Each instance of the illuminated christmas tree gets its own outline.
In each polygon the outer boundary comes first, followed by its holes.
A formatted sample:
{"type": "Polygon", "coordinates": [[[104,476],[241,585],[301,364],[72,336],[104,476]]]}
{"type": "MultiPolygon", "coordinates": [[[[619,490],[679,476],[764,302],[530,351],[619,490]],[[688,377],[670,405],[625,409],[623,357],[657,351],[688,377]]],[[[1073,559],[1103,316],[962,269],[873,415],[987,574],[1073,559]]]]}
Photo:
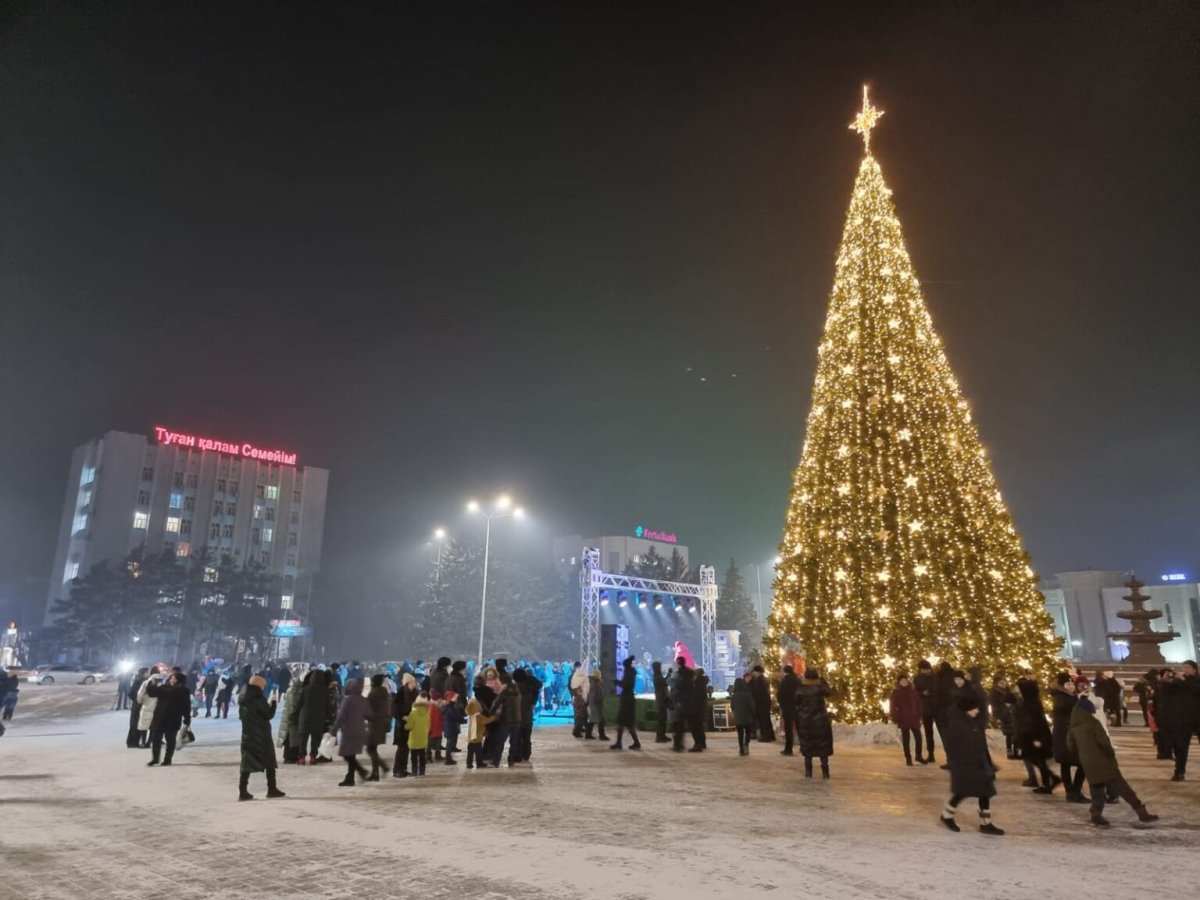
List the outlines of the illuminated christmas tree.
{"type": "Polygon", "coordinates": [[[870,151],[871,131],[883,113],[871,105],[864,87],[862,110],[850,127],[862,133],[866,150],[855,184],[837,260],[801,460],[793,478],[774,603],[764,644],[774,665],[799,641],[804,657],[829,678],[838,717],[849,722],[877,721],[898,669],[911,669],[919,658],[946,659],[957,667],[979,664],[987,672],[1031,667],[1042,677],[1052,672],[1060,642],[970,414],[927,310],[880,167],[870,151]]]}

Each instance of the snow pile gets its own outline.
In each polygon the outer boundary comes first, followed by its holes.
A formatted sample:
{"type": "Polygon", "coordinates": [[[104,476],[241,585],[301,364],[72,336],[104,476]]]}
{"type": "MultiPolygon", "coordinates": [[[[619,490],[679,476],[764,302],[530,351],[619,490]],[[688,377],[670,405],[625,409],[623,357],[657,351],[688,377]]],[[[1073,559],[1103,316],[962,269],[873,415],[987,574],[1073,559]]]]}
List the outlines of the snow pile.
{"type": "MultiPolygon", "coordinates": [[[[889,723],[872,723],[860,725],[853,725],[834,722],[833,727],[835,746],[869,747],[878,745],[897,746],[901,744],[899,728],[889,723]]],[[[1003,734],[997,730],[989,729],[987,735],[989,745],[992,749],[1005,750],[1005,745],[1003,734]]],[[[935,734],[935,739],[940,747],[940,736],[935,734]]]]}

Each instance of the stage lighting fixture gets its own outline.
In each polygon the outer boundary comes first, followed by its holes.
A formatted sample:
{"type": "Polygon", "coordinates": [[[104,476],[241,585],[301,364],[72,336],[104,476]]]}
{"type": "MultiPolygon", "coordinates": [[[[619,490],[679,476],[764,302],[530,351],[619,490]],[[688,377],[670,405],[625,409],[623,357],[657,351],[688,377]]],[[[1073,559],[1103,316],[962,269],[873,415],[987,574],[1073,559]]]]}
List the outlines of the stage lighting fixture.
{"type": "Polygon", "coordinates": [[[697,612],[697,606],[695,600],[691,600],[688,604],[688,612],[693,614],[697,612]]]}
{"type": "Polygon", "coordinates": [[[663,600],[661,596],[656,595],[654,602],[654,609],[659,610],[663,609],[663,600]]]}
{"type": "Polygon", "coordinates": [[[610,601],[609,593],[607,591],[600,594],[600,606],[608,606],[610,601]]]}
{"type": "Polygon", "coordinates": [[[671,605],[672,610],[677,612],[679,609],[679,603],[677,599],[673,596],[669,598],[671,605]]]}
{"type": "Polygon", "coordinates": [[[619,595],[618,605],[620,608],[624,608],[628,606],[628,597],[624,592],[619,595]]]}

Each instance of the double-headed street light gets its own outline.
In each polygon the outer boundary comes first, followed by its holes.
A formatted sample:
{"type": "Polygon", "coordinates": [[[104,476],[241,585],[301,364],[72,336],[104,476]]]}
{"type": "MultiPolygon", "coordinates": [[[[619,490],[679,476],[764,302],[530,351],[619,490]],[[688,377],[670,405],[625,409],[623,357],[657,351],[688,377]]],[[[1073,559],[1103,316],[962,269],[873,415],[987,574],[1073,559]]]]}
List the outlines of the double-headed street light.
{"type": "Polygon", "coordinates": [[[477,661],[477,671],[481,671],[483,664],[484,632],[485,627],[488,572],[490,549],[490,533],[492,521],[510,516],[517,519],[524,518],[524,509],[518,506],[514,508],[511,497],[505,493],[497,498],[491,510],[486,512],[476,500],[471,500],[467,506],[468,512],[482,515],[486,520],[485,539],[485,552],[483,568],[483,580],[481,604],[480,630],[477,661]]]}

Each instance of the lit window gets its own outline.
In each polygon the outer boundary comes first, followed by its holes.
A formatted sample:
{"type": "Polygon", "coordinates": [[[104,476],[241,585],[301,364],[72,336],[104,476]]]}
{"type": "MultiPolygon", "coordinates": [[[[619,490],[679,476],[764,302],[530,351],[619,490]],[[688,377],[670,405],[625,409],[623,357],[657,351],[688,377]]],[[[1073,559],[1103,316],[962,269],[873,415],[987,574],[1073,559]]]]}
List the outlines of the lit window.
{"type": "Polygon", "coordinates": [[[281,595],[281,610],[291,610],[293,607],[293,595],[287,594],[281,595]]]}
{"type": "Polygon", "coordinates": [[[73,533],[78,533],[86,529],[88,521],[88,516],[86,512],[81,512],[75,517],[73,525],[73,533]]]}
{"type": "Polygon", "coordinates": [[[170,494],[169,507],[172,509],[179,509],[182,507],[183,497],[182,493],[178,492],[173,492],[170,494]]]}
{"type": "Polygon", "coordinates": [[[82,470],[80,482],[81,487],[87,487],[94,483],[96,471],[95,467],[89,466],[85,466],[82,470]]]}
{"type": "Polygon", "coordinates": [[[268,485],[265,490],[265,495],[266,499],[277,499],[279,494],[279,489],[277,485],[268,485]]]}
{"type": "Polygon", "coordinates": [[[133,519],[133,528],[144,530],[148,528],[149,516],[146,512],[135,512],[133,519]]]}
{"type": "Polygon", "coordinates": [[[171,533],[178,533],[180,529],[181,521],[180,517],[168,517],[166,521],[166,532],[171,533]]]}
{"type": "Polygon", "coordinates": [[[253,511],[253,516],[255,519],[259,519],[263,518],[264,510],[264,505],[257,503],[255,503],[253,511]]]}
{"type": "Polygon", "coordinates": [[[176,549],[176,557],[185,558],[190,555],[190,542],[180,542],[176,549]]]}
{"type": "Polygon", "coordinates": [[[203,578],[205,582],[213,583],[218,581],[218,570],[215,568],[207,565],[204,569],[204,574],[203,578]]]}
{"type": "Polygon", "coordinates": [[[76,578],[78,574],[80,566],[78,562],[71,562],[66,565],[64,573],[64,583],[69,582],[76,578]]]}
{"type": "Polygon", "coordinates": [[[270,543],[273,539],[273,528],[269,527],[264,527],[262,534],[262,539],[264,543],[270,543]]]}

